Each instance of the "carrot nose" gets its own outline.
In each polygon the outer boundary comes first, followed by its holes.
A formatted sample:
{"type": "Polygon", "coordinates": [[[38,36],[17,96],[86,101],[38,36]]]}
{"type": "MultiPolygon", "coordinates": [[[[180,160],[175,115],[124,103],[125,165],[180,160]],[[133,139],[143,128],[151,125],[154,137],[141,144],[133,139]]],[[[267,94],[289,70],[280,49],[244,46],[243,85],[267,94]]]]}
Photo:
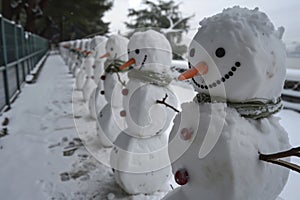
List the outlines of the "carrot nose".
{"type": "Polygon", "coordinates": [[[201,62],[195,66],[194,67],[179,75],[178,80],[183,81],[181,80],[186,80],[192,78],[198,74],[198,73],[202,75],[205,75],[208,71],[208,67],[205,62],[201,62]]]}
{"type": "Polygon", "coordinates": [[[101,59],[105,58],[110,56],[110,53],[108,52],[99,57],[101,59]]]}
{"type": "Polygon", "coordinates": [[[132,58],[129,60],[121,66],[118,68],[121,70],[123,70],[129,67],[134,64],[135,64],[135,60],[136,59],[132,58]]]}

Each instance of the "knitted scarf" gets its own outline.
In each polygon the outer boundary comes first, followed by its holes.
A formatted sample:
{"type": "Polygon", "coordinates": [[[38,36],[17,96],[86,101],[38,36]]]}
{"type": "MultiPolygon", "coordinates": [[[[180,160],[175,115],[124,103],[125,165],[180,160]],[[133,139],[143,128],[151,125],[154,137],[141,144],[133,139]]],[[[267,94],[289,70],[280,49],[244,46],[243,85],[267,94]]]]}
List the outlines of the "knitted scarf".
{"type": "Polygon", "coordinates": [[[131,79],[136,79],[142,82],[149,83],[157,86],[164,87],[170,84],[172,80],[173,80],[171,76],[165,73],[161,73],[150,71],[139,70],[131,69],[128,73],[128,77],[131,79]]]}
{"type": "Polygon", "coordinates": [[[205,103],[216,103],[218,102],[225,103],[230,107],[236,109],[239,114],[244,117],[247,118],[255,119],[255,120],[259,119],[266,118],[278,112],[282,109],[283,105],[282,106],[281,97],[277,98],[275,102],[270,100],[259,99],[249,100],[251,101],[236,102],[232,102],[220,97],[213,97],[213,99],[210,95],[203,93],[198,93],[194,99],[194,101],[200,104],[205,103]]]}

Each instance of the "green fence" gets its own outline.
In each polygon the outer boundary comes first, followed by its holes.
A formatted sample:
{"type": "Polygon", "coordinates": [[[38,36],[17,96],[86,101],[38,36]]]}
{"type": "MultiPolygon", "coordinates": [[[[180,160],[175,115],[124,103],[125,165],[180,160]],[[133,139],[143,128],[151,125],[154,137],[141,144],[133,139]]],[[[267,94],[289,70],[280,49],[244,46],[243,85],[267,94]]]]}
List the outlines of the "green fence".
{"type": "Polygon", "coordinates": [[[24,31],[22,27],[0,16],[0,83],[0,111],[7,107],[10,108],[10,105],[15,96],[20,92],[22,83],[25,81],[26,77],[48,50],[48,41],[42,37],[24,31]]]}

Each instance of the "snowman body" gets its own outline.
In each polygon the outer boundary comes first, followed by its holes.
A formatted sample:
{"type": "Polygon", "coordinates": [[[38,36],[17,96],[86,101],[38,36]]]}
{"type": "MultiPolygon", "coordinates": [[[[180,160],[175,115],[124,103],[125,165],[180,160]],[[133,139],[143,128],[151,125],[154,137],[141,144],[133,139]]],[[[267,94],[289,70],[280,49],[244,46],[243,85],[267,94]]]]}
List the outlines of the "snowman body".
{"type": "Polygon", "coordinates": [[[284,168],[264,163],[258,160],[258,152],[265,153],[279,152],[281,150],[290,148],[288,140],[288,136],[284,129],[279,125],[279,118],[273,117],[257,120],[244,118],[234,109],[225,106],[227,104],[204,104],[200,105],[194,102],[183,104],[181,113],[177,115],[174,121],[174,126],[170,135],[169,141],[173,143],[169,148],[169,155],[172,162],[172,168],[173,174],[180,173],[181,170],[188,173],[188,180],[187,184],[180,187],[171,192],[164,199],[176,200],[185,199],[214,199],[237,200],[241,199],[250,200],[254,199],[261,200],[275,200],[278,196],[285,184],[287,180],[289,172],[284,168]],[[204,141],[212,117],[222,120],[225,118],[225,125],[217,142],[211,152],[205,157],[201,159],[198,156],[200,148],[204,141]],[[190,139],[182,138],[181,133],[185,129],[195,131],[190,139]],[[194,118],[200,119],[197,121],[189,121],[194,118]],[[182,156],[177,152],[183,152],[182,156]]]}
{"type": "Polygon", "coordinates": [[[114,174],[116,180],[121,187],[129,194],[150,194],[154,192],[167,190],[168,186],[168,181],[171,176],[171,168],[168,157],[167,146],[168,137],[175,113],[172,109],[165,107],[165,105],[157,104],[155,100],[161,100],[168,94],[167,102],[171,105],[177,106],[177,97],[169,88],[156,86],[148,83],[144,83],[134,80],[130,80],[126,86],[128,92],[123,100],[123,107],[126,115],[124,116],[127,126],[117,138],[114,144],[119,148],[114,148],[111,154],[111,166],[115,169],[114,174]]]}
{"type": "MultiPolygon", "coordinates": [[[[107,103],[101,110],[98,115],[97,120],[98,120],[97,127],[97,134],[100,140],[100,143],[105,147],[112,147],[113,143],[122,130],[126,129],[126,123],[124,119],[120,114],[123,110],[122,105],[122,97],[123,99],[122,91],[124,86],[118,82],[118,77],[116,73],[106,73],[105,78],[103,82],[104,95],[107,103]]],[[[125,73],[121,75],[121,79],[126,82],[128,79],[125,73]]]]}
{"type": "Polygon", "coordinates": [[[96,95],[97,91],[99,93],[103,88],[103,82],[99,81],[101,80],[100,78],[101,76],[104,72],[104,65],[105,59],[100,59],[100,56],[104,54],[105,52],[105,46],[107,39],[101,36],[96,36],[92,41],[94,45],[94,54],[95,60],[93,68],[94,70],[93,79],[96,85],[91,93],[90,97],[89,98],[88,105],[90,116],[94,119],[96,119],[98,113],[103,107],[106,103],[105,97],[102,95],[96,95]]]}
{"type": "MultiPolygon", "coordinates": [[[[121,131],[125,129],[126,125],[124,118],[120,117],[119,113],[122,111],[122,100],[123,96],[122,93],[123,85],[119,82],[121,81],[126,83],[128,80],[126,72],[114,72],[110,71],[105,73],[103,69],[103,73],[98,82],[98,86],[95,92],[95,96],[96,102],[99,101],[99,108],[96,107],[97,111],[99,111],[97,115],[97,125],[96,123],[97,134],[100,144],[104,147],[111,147],[116,138],[121,131]],[[104,106],[99,100],[105,96],[106,103],[104,106]],[[114,113],[118,113],[117,115],[114,113]]],[[[128,39],[122,36],[118,35],[112,35],[107,41],[105,47],[107,53],[106,54],[108,57],[104,65],[108,67],[116,60],[124,61],[128,59],[127,51],[128,39]]]]}
{"type": "Polygon", "coordinates": [[[285,76],[285,49],[281,39],[283,32],[282,28],[276,30],[266,15],[257,9],[251,10],[246,8],[234,7],[225,10],[221,13],[206,19],[200,22],[201,27],[190,44],[189,51],[189,68],[194,69],[204,63],[208,68],[207,72],[201,75],[199,73],[190,77],[196,91],[201,95],[205,94],[210,96],[211,102],[200,101],[196,97],[192,103],[183,104],[181,113],[176,116],[169,140],[169,154],[175,179],[182,186],[169,193],[164,200],[191,199],[214,199],[235,200],[244,199],[275,200],[283,188],[288,178],[289,171],[285,168],[259,160],[259,153],[269,154],[289,149],[290,145],[286,131],[280,126],[279,119],[271,115],[280,109],[280,96],[285,76]],[[253,108],[253,102],[260,102],[264,108],[253,108]],[[239,104],[241,108],[231,106],[239,104]],[[276,106],[272,108],[274,101],[276,106]]]}
{"type": "Polygon", "coordinates": [[[178,105],[178,101],[176,96],[170,88],[172,78],[169,75],[172,57],[170,44],[166,38],[161,34],[152,30],[144,32],[137,32],[132,36],[128,45],[129,56],[130,60],[124,66],[128,67],[128,63],[134,63],[133,69],[128,72],[129,81],[126,85],[126,92],[123,92],[123,108],[122,115],[126,121],[127,127],[116,139],[114,148],[111,154],[111,165],[114,170],[114,175],[117,182],[128,194],[151,194],[158,191],[166,190],[171,171],[170,164],[167,153],[167,140],[175,113],[173,109],[163,104],[157,103],[165,98],[165,102],[177,109],[178,105]]]}
{"type": "Polygon", "coordinates": [[[79,42],[81,41],[77,40],[73,42],[70,49],[67,63],[68,64],[69,72],[72,73],[73,73],[73,68],[74,68],[77,61],[78,61],[78,57],[76,53],[73,51],[71,51],[71,49],[73,50],[77,48],[79,48],[79,42]]]}
{"type": "Polygon", "coordinates": [[[82,59],[82,63],[76,75],[76,88],[81,91],[83,91],[83,89],[84,85],[88,78],[87,72],[89,72],[91,67],[92,67],[94,62],[94,58],[92,56],[88,56],[88,57],[82,59]]]}
{"type": "Polygon", "coordinates": [[[93,78],[94,71],[93,67],[95,62],[95,60],[94,56],[90,55],[89,55],[87,59],[88,61],[85,66],[86,79],[84,83],[82,93],[83,91],[83,98],[85,102],[88,102],[91,95],[93,91],[96,87],[96,85],[94,81],[94,76],[93,78]]]}

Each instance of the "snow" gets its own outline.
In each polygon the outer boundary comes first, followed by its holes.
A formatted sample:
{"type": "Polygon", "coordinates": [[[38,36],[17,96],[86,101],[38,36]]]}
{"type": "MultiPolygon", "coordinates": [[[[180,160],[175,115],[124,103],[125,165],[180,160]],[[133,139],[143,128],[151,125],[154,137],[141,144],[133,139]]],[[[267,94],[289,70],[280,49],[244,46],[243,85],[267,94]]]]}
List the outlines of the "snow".
{"type": "MultiPolygon", "coordinates": [[[[92,141],[96,131],[91,127],[95,126],[95,122],[89,118],[89,114],[85,104],[83,103],[80,91],[73,92],[74,81],[60,57],[52,54],[47,60],[45,65],[36,84],[26,85],[22,88],[22,92],[13,104],[11,110],[0,117],[1,123],[5,117],[9,117],[8,131],[10,135],[0,138],[0,156],[1,160],[0,175],[0,189],[1,199],[13,200],[24,199],[71,199],[75,200],[92,198],[102,200],[106,199],[125,200],[129,199],[140,200],[160,200],[163,194],[129,196],[122,191],[113,178],[111,169],[105,165],[100,164],[90,153],[97,149],[97,159],[101,158],[108,163],[109,149],[99,149],[92,141]],[[72,156],[63,156],[63,152],[73,139],[79,137],[78,132],[85,139],[90,152],[81,146],[72,156]],[[80,170],[88,172],[84,176],[66,181],[61,181],[60,174],[66,172],[73,174],[80,170]],[[76,110],[74,112],[77,126],[75,129],[72,107],[72,92],[76,110]],[[82,117],[76,118],[79,113],[82,117]]],[[[292,146],[299,146],[300,142],[299,128],[300,114],[289,110],[284,110],[277,115],[282,118],[281,123],[288,132],[292,146]]],[[[289,180],[280,196],[285,200],[297,200],[299,196],[300,177],[296,172],[290,172],[289,180]]],[[[171,183],[174,187],[174,179],[171,183]]],[[[180,93],[184,92],[181,88],[180,93]]]]}

